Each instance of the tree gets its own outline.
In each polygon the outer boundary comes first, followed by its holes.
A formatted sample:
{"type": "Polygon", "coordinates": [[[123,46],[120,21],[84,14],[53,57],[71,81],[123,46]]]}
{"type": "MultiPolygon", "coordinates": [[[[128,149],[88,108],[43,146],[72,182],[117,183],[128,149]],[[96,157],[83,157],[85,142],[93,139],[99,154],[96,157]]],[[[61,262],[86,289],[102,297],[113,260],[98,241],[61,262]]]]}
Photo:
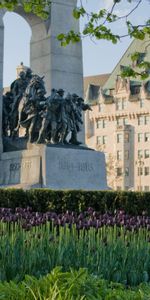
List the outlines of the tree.
{"type": "MultiPolygon", "coordinates": [[[[85,18],[86,22],[85,26],[81,32],[74,32],[71,28],[68,33],[61,33],[57,36],[62,46],[66,46],[70,43],[75,43],[80,41],[84,37],[89,36],[98,40],[104,39],[113,42],[111,43],[116,43],[122,39],[127,36],[142,40],[144,40],[146,35],[150,36],[150,19],[146,20],[143,24],[132,24],[130,17],[136,10],[138,8],[146,1],[150,2],[150,0],[126,0],[131,6],[131,9],[123,15],[121,17],[116,11],[117,7],[122,3],[126,1],[124,0],[110,0],[111,6],[109,9],[102,8],[97,12],[88,12],[83,4],[84,0],[80,0],[80,5],[74,8],[73,13],[73,17],[76,19],[85,18]],[[121,34],[115,33],[112,28],[114,23],[119,21],[124,22],[126,28],[126,32],[121,34]]],[[[47,18],[50,10],[51,0],[2,0],[0,3],[0,8],[5,8],[9,10],[14,10],[18,5],[22,5],[26,12],[32,12],[39,16],[43,18],[47,18]]],[[[150,62],[144,60],[144,57],[141,61],[141,53],[135,52],[137,53],[132,54],[131,58],[133,62],[136,61],[137,63],[138,71],[129,67],[125,67],[122,71],[122,76],[128,77],[130,76],[135,77],[139,76],[143,79],[148,78],[150,73],[150,62]]],[[[91,0],[87,0],[88,2],[93,1],[91,0]]]]}
{"type": "Polygon", "coordinates": [[[0,9],[7,9],[8,11],[12,11],[16,9],[17,7],[17,6],[21,5],[23,7],[24,11],[28,13],[31,12],[44,19],[45,19],[48,17],[50,9],[51,1],[51,0],[15,0],[1,0],[0,5],[0,9]]]}
{"type": "MultiPolygon", "coordinates": [[[[144,40],[146,35],[150,36],[150,19],[146,20],[143,24],[139,24],[137,18],[137,24],[132,24],[131,17],[141,5],[147,2],[150,2],[150,0],[110,0],[111,5],[109,9],[102,8],[97,12],[88,12],[83,5],[83,0],[80,1],[80,6],[73,10],[73,15],[75,19],[85,18],[86,22],[82,32],[74,33],[71,29],[67,34],[61,33],[58,38],[63,46],[67,45],[71,42],[73,43],[78,41],[83,38],[88,36],[92,39],[101,40],[101,39],[110,41],[115,44],[120,41],[124,38],[128,36],[131,38],[135,38],[140,40],[144,40]],[[117,9],[121,3],[125,2],[129,2],[130,8],[125,14],[121,16],[117,13],[117,9]],[[125,26],[125,30],[120,34],[116,33],[114,29],[114,23],[121,21],[125,26]]],[[[122,68],[122,77],[134,77],[140,76],[141,79],[145,79],[149,77],[150,73],[150,62],[140,58],[142,53],[136,52],[131,55],[131,60],[136,63],[136,69],[129,67],[130,66],[122,68]]],[[[87,1],[93,1],[89,0],[87,1]]]]}
{"type": "Polygon", "coordinates": [[[105,151],[104,151],[105,149],[105,145],[97,145],[96,148],[97,151],[103,152],[105,153],[106,165],[106,173],[108,185],[110,187],[113,189],[117,188],[116,187],[116,178],[117,180],[116,171],[116,162],[117,162],[116,158],[113,154],[109,153],[107,153],[107,157],[105,151]]]}

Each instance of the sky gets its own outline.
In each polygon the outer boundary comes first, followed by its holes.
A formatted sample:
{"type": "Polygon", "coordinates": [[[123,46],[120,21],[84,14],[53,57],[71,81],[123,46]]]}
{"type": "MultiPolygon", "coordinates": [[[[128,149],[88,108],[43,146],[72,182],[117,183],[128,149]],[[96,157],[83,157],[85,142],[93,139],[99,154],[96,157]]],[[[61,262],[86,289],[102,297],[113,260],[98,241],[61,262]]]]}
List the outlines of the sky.
{"type": "MultiPolygon", "coordinates": [[[[31,31],[29,26],[23,18],[16,14],[12,12],[7,12],[4,17],[4,25],[5,29],[4,40],[4,75],[3,86],[5,87],[10,85],[12,81],[16,78],[16,67],[22,62],[27,66],[29,66],[29,53],[30,49],[29,46],[31,35],[31,31]]],[[[84,38],[82,43],[83,47],[83,66],[84,76],[95,75],[99,74],[110,73],[116,65],[131,42],[131,39],[127,38],[122,39],[117,45],[114,45],[110,42],[101,40],[99,41],[92,40],[89,38],[84,38]]],[[[149,18],[150,6],[150,0],[143,0],[142,3],[136,11],[132,14],[132,20],[134,23],[143,24],[143,22],[149,18]]],[[[97,12],[101,8],[110,9],[113,2],[113,0],[82,0],[83,4],[89,12],[93,11],[97,12]]],[[[131,7],[127,0],[123,0],[121,4],[117,4],[115,12],[120,16],[121,16],[127,13],[131,7]]],[[[124,23],[121,21],[113,25],[113,29],[117,34],[122,33],[124,34],[126,29],[124,23]]],[[[88,20],[82,18],[81,23],[81,28],[83,28],[88,20]]],[[[137,0],[133,0],[133,6],[137,5],[137,0]]]]}

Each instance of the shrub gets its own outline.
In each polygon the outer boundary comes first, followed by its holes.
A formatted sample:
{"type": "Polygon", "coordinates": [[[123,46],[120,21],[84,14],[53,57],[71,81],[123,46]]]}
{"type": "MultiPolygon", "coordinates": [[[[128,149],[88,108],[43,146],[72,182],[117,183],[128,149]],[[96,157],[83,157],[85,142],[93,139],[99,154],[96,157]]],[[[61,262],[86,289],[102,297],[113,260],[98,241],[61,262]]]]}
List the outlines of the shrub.
{"type": "Polygon", "coordinates": [[[36,300],[40,299],[55,300],[101,300],[115,300],[119,299],[126,300],[144,300],[149,299],[150,291],[150,284],[143,284],[134,289],[134,290],[130,288],[126,289],[124,285],[112,283],[106,281],[88,274],[87,270],[81,268],[78,272],[71,269],[69,272],[63,273],[60,268],[57,267],[49,274],[38,279],[30,276],[26,276],[25,280],[17,284],[12,281],[8,283],[0,283],[0,299],[5,300],[36,300]]]}
{"type": "Polygon", "coordinates": [[[134,215],[142,214],[143,211],[146,211],[149,216],[150,214],[150,192],[129,192],[125,191],[121,192],[115,191],[73,191],[75,190],[69,191],[55,191],[48,189],[33,189],[25,191],[21,189],[4,189],[0,188],[0,207],[7,207],[15,209],[15,207],[24,207],[31,206],[35,210],[45,212],[49,210],[53,210],[56,212],[62,212],[68,210],[77,211],[77,212],[85,210],[89,207],[91,207],[95,210],[103,213],[107,211],[113,211],[117,209],[123,209],[127,213],[134,215]]]}

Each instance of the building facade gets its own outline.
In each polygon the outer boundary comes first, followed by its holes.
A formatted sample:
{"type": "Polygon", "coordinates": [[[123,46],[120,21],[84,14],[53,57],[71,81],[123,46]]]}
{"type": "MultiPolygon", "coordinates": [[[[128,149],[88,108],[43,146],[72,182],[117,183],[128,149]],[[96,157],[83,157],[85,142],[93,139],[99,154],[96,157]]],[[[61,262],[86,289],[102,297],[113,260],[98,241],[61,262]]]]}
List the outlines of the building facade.
{"type": "MultiPolygon", "coordinates": [[[[104,82],[100,80],[98,85],[96,80],[96,84],[94,84],[94,76],[91,83],[89,83],[85,93],[86,100],[92,107],[92,111],[87,111],[85,119],[86,137],[86,142],[89,147],[105,152],[108,184],[112,189],[119,190],[127,190],[150,191],[150,80],[149,78],[143,81],[139,78],[123,78],[120,76],[122,66],[132,65],[130,58],[130,54],[136,51],[140,52],[142,57],[147,61],[150,61],[150,40],[147,38],[144,42],[136,40],[132,42],[132,43],[116,67],[104,82]]],[[[136,68],[136,62],[134,62],[135,66],[132,66],[136,68]]]]}

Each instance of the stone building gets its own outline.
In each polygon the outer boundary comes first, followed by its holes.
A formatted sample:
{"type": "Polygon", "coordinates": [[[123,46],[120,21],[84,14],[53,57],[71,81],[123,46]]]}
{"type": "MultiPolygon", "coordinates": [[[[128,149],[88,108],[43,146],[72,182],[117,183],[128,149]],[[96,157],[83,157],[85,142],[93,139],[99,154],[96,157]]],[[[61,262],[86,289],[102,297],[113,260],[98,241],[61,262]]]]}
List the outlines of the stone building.
{"type": "Polygon", "coordinates": [[[107,165],[107,175],[108,185],[115,190],[127,190],[150,191],[150,78],[143,81],[139,78],[126,78],[122,79],[120,75],[123,67],[130,65],[135,68],[137,63],[131,61],[130,55],[136,51],[141,53],[139,59],[144,59],[146,61],[150,61],[150,39],[146,38],[144,41],[134,40],[129,47],[111,74],[107,74],[85,78],[85,93],[86,101],[92,105],[92,111],[87,111],[85,120],[86,136],[86,142],[89,147],[102,151],[105,153],[107,165]]]}

